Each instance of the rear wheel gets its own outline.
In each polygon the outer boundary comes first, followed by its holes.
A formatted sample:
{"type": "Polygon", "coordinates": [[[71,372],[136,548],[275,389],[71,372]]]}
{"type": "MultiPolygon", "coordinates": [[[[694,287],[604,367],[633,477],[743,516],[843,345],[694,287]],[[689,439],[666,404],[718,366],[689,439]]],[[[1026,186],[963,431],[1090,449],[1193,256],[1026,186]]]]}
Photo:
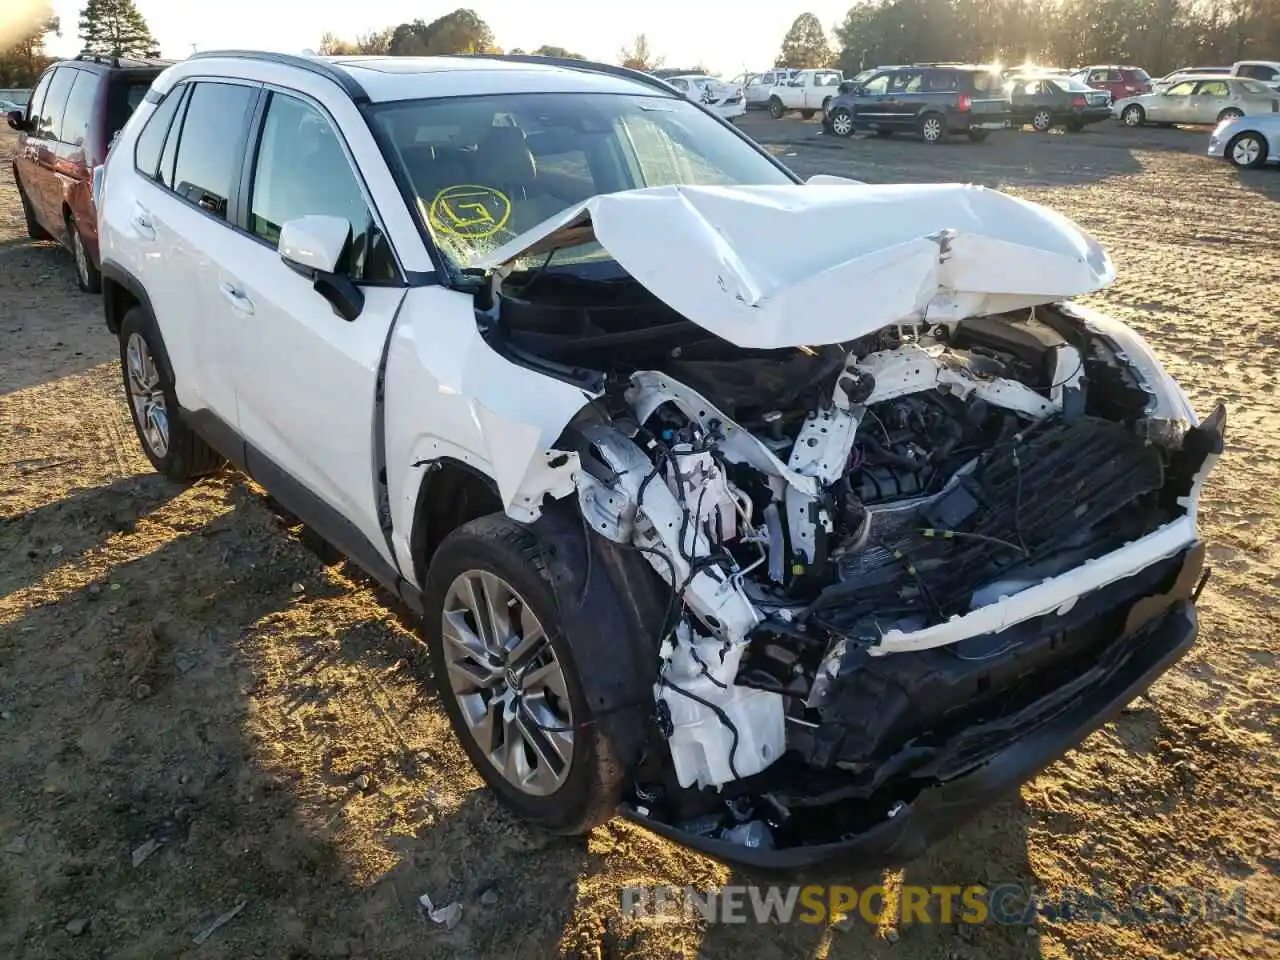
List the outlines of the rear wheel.
{"type": "Polygon", "coordinates": [[[1251,168],[1260,166],[1266,162],[1268,151],[1266,141],[1258,134],[1251,132],[1246,132],[1240,134],[1231,140],[1226,149],[1226,155],[1232,164],[1238,167],[1251,168]]]}
{"type": "Polygon", "coordinates": [[[1070,121],[1065,124],[1065,127],[1068,132],[1079,133],[1085,125],[1078,121],[1070,121]]]}
{"type": "Polygon", "coordinates": [[[1239,119],[1244,115],[1239,109],[1233,108],[1227,108],[1220,112],[1217,118],[1218,123],[1239,119]]]}
{"type": "Polygon", "coordinates": [[[155,321],[143,308],[135,307],[126,313],[119,330],[120,355],[123,379],[132,418],[144,453],[157,471],[178,482],[186,482],[215,471],[223,464],[224,460],[180,419],[172,371],[155,321]]]}
{"type": "Polygon", "coordinates": [[[768,105],[768,109],[771,117],[775,119],[780,119],[786,114],[786,108],[780,99],[776,96],[770,98],[768,105]]]}
{"type": "Polygon", "coordinates": [[[1125,126],[1132,127],[1137,127],[1145,123],[1145,111],[1139,104],[1132,104],[1123,109],[1121,115],[1121,119],[1125,126]]]}
{"type": "Polygon", "coordinates": [[[73,217],[68,215],[66,225],[72,253],[75,261],[78,285],[82,292],[96,294],[101,292],[101,275],[99,270],[93,263],[86,245],[73,217]]]}
{"type": "Polygon", "coordinates": [[[852,113],[847,108],[839,107],[830,116],[830,124],[832,132],[836,135],[842,137],[850,137],[854,131],[854,122],[852,113]]]}
{"type": "Polygon", "coordinates": [[[807,109],[805,110],[801,110],[800,112],[802,119],[809,120],[813,118],[816,112],[816,111],[807,109]]]}
{"type": "Polygon", "coordinates": [[[462,747],[489,787],[518,815],[559,833],[581,833],[613,816],[620,796],[623,774],[598,735],[573,651],[565,636],[544,548],[533,530],[496,513],[464,524],[445,538],[431,562],[425,582],[425,637],[441,701],[462,747]]]}
{"type": "Polygon", "coordinates": [[[991,131],[984,130],[969,130],[967,136],[973,142],[984,142],[988,137],[991,131]]]}
{"type": "Polygon", "coordinates": [[[927,114],[919,120],[919,131],[922,139],[929,144],[938,144],[945,138],[945,122],[942,116],[938,114],[927,114]]]}
{"type": "Polygon", "coordinates": [[[1032,118],[1031,123],[1034,129],[1040,132],[1046,132],[1052,128],[1052,113],[1047,109],[1040,109],[1035,112],[1032,118]]]}

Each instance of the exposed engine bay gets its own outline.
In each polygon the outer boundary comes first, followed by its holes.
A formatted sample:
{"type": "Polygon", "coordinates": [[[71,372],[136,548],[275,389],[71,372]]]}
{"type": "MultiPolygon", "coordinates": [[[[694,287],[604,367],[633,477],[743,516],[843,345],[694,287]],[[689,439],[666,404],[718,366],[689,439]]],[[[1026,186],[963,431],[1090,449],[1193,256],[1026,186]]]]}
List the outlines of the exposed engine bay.
{"type": "MultiPolygon", "coordinates": [[[[742,843],[785,844],[790,811],[832,797],[882,797],[887,780],[931,762],[928,739],[988,708],[1046,665],[1086,653],[1087,637],[1044,643],[1018,624],[1058,608],[1064,632],[1075,596],[1106,586],[1104,559],[1184,516],[1207,456],[1184,442],[1192,424],[1173,411],[1119,343],[1064,304],[1047,305],[953,322],[895,326],[849,343],[771,350],[736,347],[687,321],[630,279],[605,283],[538,275],[495,292],[486,338],[511,359],[591,389],[599,398],[565,435],[582,463],[575,481],[583,518],[594,534],[639,550],[673,593],[660,643],[655,702],[657,725],[670,750],[670,764],[634,801],[655,818],[695,824],[742,843]],[[1040,589],[1049,596],[1080,569],[1100,572],[1059,601],[1015,615],[990,613],[1040,589]],[[966,672],[961,660],[985,664],[977,695],[954,679],[966,672]],[[1011,668],[1001,658],[1021,642],[1023,667],[1011,668]],[[930,694],[929,677],[949,676],[930,694]]],[[[1153,566],[1143,574],[1155,582],[1171,573],[1153,566]]]]}

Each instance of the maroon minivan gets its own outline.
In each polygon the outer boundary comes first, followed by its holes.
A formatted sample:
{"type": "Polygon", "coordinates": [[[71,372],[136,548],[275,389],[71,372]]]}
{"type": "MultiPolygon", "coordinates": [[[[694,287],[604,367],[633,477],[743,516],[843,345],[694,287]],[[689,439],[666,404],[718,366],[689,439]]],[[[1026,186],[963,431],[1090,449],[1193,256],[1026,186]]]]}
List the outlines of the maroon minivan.
{"type": "Polygon", "coordinates": [[[56,239],[75,255],[79,286],[86,292],[100,291],[98,236],[91,192],[92,171],[105,160],[112,141],[144,97],[153,80],[169,65],[169,61],[132,59],[86,54],[54,64],[41,75],[25,111],[8,114],[8,125],[22,134],[12,163],[29,235],[36,239],[56,239]]]}

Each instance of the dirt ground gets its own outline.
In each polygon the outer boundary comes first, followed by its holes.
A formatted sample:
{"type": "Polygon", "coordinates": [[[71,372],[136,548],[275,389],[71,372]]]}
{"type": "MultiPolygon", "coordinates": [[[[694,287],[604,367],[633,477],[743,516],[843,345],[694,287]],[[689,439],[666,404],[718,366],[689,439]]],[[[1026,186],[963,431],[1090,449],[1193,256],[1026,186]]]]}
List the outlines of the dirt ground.
{"type": "Polygon", "coordinates": [[[1242,174],[1201,157],[1206,132],[1095,130],[1076,136],[1014,132],[932,148],[904,138],[832,141],[807,123],[749,119],[745,126],[801,173],[830,172],[867,180],[961,180],[985,183],[1049,204],[1097,235],[1118,262],[1119,282],[1093,301],[1146,334],[1204,414],[1221,398],[1230,405],[1229,444],[1201,510],[1215,572],[1201,600],[1201,639],[1187,659],[1112,724],[921,860],[882,878],[886,885],[1002,883],[1126,891],[1146,883],[1245,893],[1245,919],[1111,924],[1042,917],[1027,925],[855,922],[851,926],[709,925],[692,918],[622,919],[618,901],[623,884],[717,885],[752,880],[617,820],[581,840],[552,837],[526,827],[499,809],[454,743],[435,696],[407,664],[404,624],[369,583],[274,513],[263,492],[232,471],[183,490],[153,475],[138,448],[123,400],[115,342],[103,325],[99,300],[76,292],[70,258],[55,246],[27,241],[8,162],[15,140],[0,136],[0,958],[583,956],[999,958],[1060,957],[1261,957],[1280,953],[1278,750],[1280,531],[1280,169],[1242,174]],[[424,918],[417,897],[462,904],[461,921],[451,931],[424,918]],[[192,937],[239,906],[239,912],[197,947],[192,937]]]}

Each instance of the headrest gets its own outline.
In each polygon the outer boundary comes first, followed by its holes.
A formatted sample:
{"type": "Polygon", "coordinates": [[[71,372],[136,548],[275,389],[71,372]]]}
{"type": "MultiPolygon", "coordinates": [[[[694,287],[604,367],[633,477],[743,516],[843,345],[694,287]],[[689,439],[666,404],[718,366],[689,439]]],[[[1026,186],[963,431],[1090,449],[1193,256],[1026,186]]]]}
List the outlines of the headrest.
{"type": "Polygon", "coordinates": [[[523,131],[514,126],[497,126],[491,128],[480,141],[473,161],[475,178],[478,184],[500,187],[506,185],[528,186],[537,176],[535,160],[526,143],[523,131]]]}

